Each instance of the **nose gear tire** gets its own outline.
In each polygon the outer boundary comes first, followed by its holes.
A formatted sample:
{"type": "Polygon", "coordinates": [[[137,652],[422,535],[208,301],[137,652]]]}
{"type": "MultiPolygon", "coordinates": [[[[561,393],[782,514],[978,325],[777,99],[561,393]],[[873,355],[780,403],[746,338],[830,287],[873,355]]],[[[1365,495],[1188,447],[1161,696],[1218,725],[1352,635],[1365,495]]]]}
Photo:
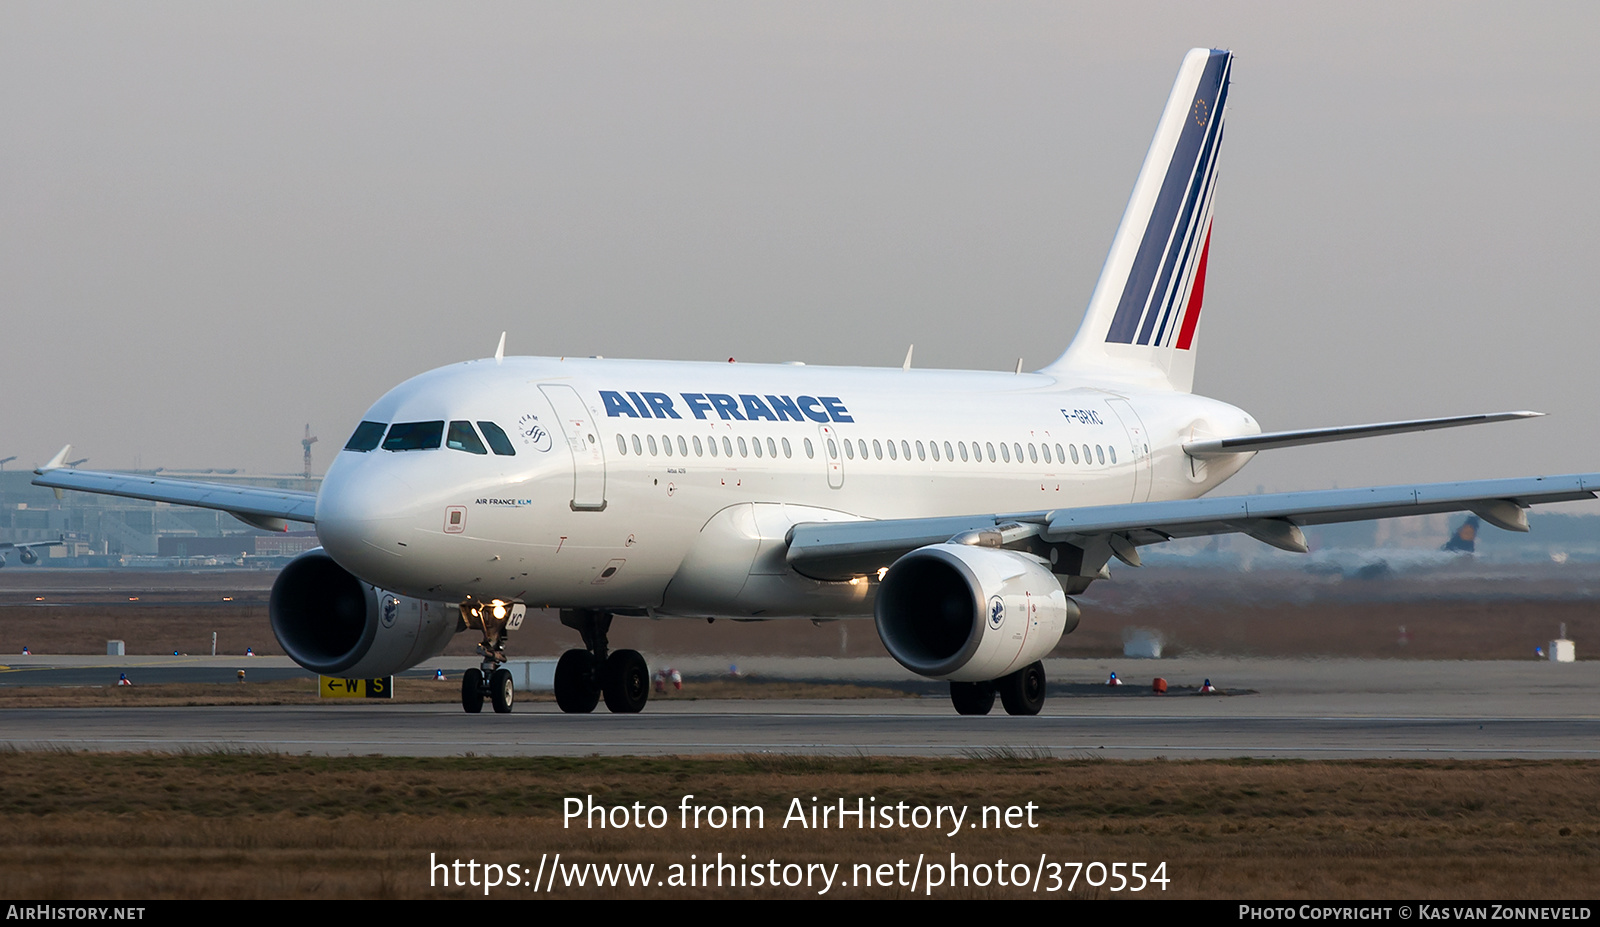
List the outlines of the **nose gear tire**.
{"type": "Polygon", "coordinates": [[[462,705],[466,713],[480,713],[483,706],[484,696],[483,674],[478,668],[467,669],[463,676],[461,693],[462,705]]]}
{"type": "Polygon", "coordinates": [[[512,675],[509,670],[502,668],[494,671],[490,678],[489,692],[495,713],[505,714],[511,712],[514,699],[514,687],[512,675]]]}

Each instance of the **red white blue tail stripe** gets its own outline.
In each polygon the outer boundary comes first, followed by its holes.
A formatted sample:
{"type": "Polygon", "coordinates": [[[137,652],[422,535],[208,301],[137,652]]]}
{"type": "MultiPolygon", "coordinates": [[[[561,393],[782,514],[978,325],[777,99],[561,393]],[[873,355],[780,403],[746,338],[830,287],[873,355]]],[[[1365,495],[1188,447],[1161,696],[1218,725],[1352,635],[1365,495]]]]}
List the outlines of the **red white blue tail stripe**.
{"type": "Polygon", "coordinates": [[[1232,58],[1230,51],[1212,50],[1205,64],[1137,248],[1104,341],[1189,350],[1200,314],[1209,241],[1218,149],[1221,143],[1232,58]]]}

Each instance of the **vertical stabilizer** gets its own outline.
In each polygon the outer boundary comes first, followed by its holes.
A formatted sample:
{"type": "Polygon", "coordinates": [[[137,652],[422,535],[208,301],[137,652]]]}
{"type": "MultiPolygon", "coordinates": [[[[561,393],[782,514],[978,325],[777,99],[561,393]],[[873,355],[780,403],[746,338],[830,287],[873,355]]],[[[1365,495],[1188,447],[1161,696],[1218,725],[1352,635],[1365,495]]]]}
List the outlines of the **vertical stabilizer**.
{"type": "Polygon", "coordinates": [[[1165,384],[1187,393],[1192,387],[1197,326],[1201,310],[1209,248],[1218,151],[1220,147],[1233,54],[1222,50],[1194,49],[1185,56],[1080,328],[1066,352],[1043,372],[1056,374],[1088,372],[1114,379],[1165,384]]]}

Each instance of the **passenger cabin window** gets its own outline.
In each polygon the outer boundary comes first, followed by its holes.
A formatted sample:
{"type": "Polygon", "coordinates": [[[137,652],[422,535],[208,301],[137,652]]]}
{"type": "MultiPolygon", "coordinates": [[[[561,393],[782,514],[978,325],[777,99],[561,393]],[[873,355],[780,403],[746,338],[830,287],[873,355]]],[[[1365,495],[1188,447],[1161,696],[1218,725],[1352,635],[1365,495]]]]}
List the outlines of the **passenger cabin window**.
{"type": "Polygon", "coordinates": [[[487,455],[488,451],[468,421],[451,421],[446,437],[446,446],[451,449],[481,455],[487,455]]]}
{"type": "Polygon", "coordinates": [[[438,449],[441,444],[445,423],[441,421],[398,423],[391,426],[382,445],[384,450],[399,451],[438,449]]]}
{"type": "Polygon", "coordinates": [[[495,422],[485,421],[478,421],[478,425],[494,454],[500,456],[515,456],[514,447],[505,432],[495,422]]]}
{"type": "Polygon", "coordinates": [[[377,448],[383,437],[386,427],[385,423],[362,421],[349,439],[344,449],[361,452],[367,452],[377,448]]]}
{"type": "Polygon", "coordinates": [[[624,436],[618,433],[617,438],[617,443],[619,451],[619,454],[626,455],[627,451],[626,440],[624,436]]]}

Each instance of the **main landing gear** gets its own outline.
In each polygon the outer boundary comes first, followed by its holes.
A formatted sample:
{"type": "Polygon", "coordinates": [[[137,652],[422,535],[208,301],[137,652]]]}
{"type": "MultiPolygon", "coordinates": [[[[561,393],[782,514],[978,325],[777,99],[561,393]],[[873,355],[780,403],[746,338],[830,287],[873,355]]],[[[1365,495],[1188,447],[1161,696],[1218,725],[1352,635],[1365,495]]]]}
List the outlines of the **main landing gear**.
{"type": "Polygon", "coordinates": [[[986,715],[991,711],[997,694],[1007,713],[1013,715],[1037,715],[1045,702],[1046,679],[1042,662],[1037,661],[1020,670],[995,680],[979,682],[949,682],[951,700],[957,712],[963,715],[986,715]]]}
{"type": "Polygon", "coordinates": [[[460,604],[462,620],[467,627],[480,629],[484,635],[478,651],[483,658],[479,668],[468,669],[463,675],[461,696],[463,709],[469,713],[480,713],[487,696],[495,713],[511,713],[514,700],[514,682],[511,672],[502,666],[506,659],[504,645],[508,633],[520,626],[525,610],[521,604],[507,604],[497,600],[486,604],[468,598],[460,604]]]}
{"type": "Polygon", "coordinates": [[[648,667],[642,655],[632,650],[608,651],[607,635],[612,617],[610,613],[590,610],[562,610],[561,623],[580,632],[586,649],[572,649],[563,653],[557,664],[554,681],[556,702],[564,713],[588,713],[594,711],[603,695],[608,710],[614,713],[637,713],[646,705],[650,689],[650,679],[648,667]]]}

